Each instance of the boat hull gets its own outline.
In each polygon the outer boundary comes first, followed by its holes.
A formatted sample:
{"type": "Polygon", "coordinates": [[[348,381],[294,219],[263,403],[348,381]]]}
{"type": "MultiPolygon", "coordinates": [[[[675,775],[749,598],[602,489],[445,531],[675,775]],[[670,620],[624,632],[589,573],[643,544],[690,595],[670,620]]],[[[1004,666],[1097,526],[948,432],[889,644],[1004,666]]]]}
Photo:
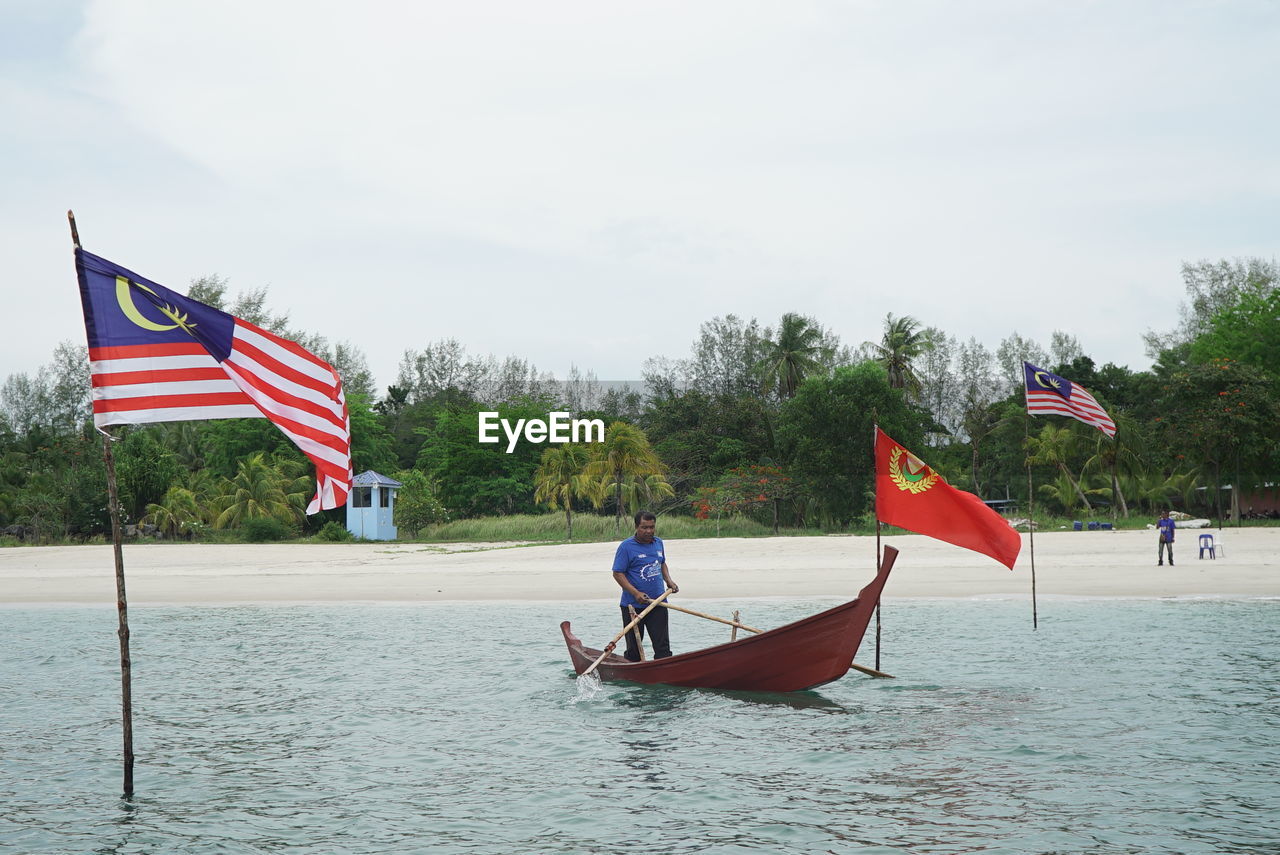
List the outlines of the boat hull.
{"type": "MultiPolygon", "coordinates": [[[[661,659],[633,662],[610,652],[595,669],[604,680],[735,690],[787,692],[814,688],[842,677],[850,668],[897,555],[895,548],[886,546],[883,561],[875,578],[851,601],[787,625],[721,645],[661,659]]],[[[567,620],[560,625],[576,674],[585,673],[602,651],[585,647],[573,633],[567,620]]]]}

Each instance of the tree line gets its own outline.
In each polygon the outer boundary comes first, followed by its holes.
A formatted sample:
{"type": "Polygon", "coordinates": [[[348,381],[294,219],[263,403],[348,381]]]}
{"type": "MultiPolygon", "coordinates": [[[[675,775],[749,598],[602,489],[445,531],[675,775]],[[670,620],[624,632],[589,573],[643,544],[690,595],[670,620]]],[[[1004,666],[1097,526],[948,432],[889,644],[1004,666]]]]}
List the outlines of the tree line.
{"type": "MultiPolygon", "coordinates": [[[[265,288],[230,298],[226,281],[212,276],[192,282],[189,295],[299,342],[336,366],[348,391],[354,471],[376,470],[402,481],[396,521],[406,535],[451,518],[536,513],[562,513],[569,538],[575,512],[625,516],[640,506],[709,519],[744,513],[767,525],[838,530],[868,521],[873,497],[872,426],[877,423],[963,490],[1060,515],[1127,515],[1170,507],[1201,513],[1248,514],[1249,508],[1221,507],[1219,486],[1231,484],[1230,498],[1280,482],[1280,274],[1275,260],[1247,259],[1183,264],[1184,300],[1176,329],[1145,334],[1150,370],[1094,363],[1073,335],[1058,331],[1045,346],[1013,331],[993,350],[972,338],[962,341],[913,317],[888,315],[878,340],[849,344],[815,318],[788,312],[772,326],[729,313],[704,322],[686,357],[650,357],[636,386],[608,385],[576,369],[560,380],[519,357],[474,356],[457,340],[444,339],[404,352],[395,382],[379,394],[359,348],[290,329],[288,318],[267,309],[265,288]],[[1075,420],[1026,416],[1022,390],[1024,359],[1087,388],[1119,425],[1115,440],[1075,420]],[[564,411],[607,424],[604,442],[554,445],[519,442],[514,449],[477,442],[478,413],[495,411],[511,422],[564,411]]],[[[302,512],[314,486],[309,464],[267,420],[240,419],[118,428],[114,449],[125,521],[173,537],[209,537],[219,530],[238,529],[266,536],[340,530],[341,510],[307,518],[302,512]]],[[[0,388],[0,534],[37,540],[86,539],[108,532],[100,441],[91,426],[86,348],[63,342],[36,375],[10,374],[0,388]]]]}

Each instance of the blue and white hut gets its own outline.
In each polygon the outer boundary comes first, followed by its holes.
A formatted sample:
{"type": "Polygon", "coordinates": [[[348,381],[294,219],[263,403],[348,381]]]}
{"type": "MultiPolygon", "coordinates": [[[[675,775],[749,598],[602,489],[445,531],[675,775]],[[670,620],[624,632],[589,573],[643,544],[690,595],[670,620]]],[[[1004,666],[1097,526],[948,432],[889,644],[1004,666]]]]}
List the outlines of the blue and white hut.
{"type": "Polygon", "coordinates": [[[395,491],[403,485],[399,482],[371,470],[355,475],[347,506],[347,529],[354,536],[368,540],[394,540],[398,536],[394,520],[395,491]]]}

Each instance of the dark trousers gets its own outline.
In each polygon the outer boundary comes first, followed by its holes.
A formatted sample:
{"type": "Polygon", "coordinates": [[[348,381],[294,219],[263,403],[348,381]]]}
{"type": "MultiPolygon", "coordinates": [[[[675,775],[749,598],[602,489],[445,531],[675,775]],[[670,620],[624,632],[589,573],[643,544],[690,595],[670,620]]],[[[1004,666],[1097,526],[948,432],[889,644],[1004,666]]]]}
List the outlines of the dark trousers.
{"type": "MultiPolygon", "coordinates": [[[[636,627],[626,633],[626,645],[625,658],[630,661],[640,661],[640,652],[636,637],[636,631],[639,630],[642,639],[647,631],[654,653],[654,659],[672,656],[669,640],[668,627],[668,611],[660,605],[647,614],[636,627]]],[[[633,619],[629,607],[621,606],[623,626],[630,624],[633,619]]],[[[645,607],[636,607],[637,615],[645,607]]]]}
{"type": "Polygon", "coordinates": [[[1158,550],[1158,562],[1163,564],[1166,548],[1168,553],[1168,559],[1170,564],[1174,564],[1173,557],[1173,543],[1169,541],[1160,540],[1158,550]]]}

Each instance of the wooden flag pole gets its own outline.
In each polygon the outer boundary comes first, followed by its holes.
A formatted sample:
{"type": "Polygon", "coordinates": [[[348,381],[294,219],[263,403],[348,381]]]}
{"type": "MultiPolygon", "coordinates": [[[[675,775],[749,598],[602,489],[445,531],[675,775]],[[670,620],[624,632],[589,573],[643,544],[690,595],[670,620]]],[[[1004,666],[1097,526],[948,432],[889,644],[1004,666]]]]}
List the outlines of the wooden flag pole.
{"type": "MultiPolygon", "coordinates": [[[[130,799],[134,793],[134,761],[132,723],[130,635],[128,624],[127,605],[117,482],[111,443],[116,439],[106,430],[98,428],[103,437],[103,456],[106,473],[108,500],[108,509],[111,523],[117,594],[118,634],[120,654],[123,740],[123,796],[130,799]]],[[[80,244],[74,213],[69,210],[67,214],[74,247],[79,250],[80,244]]]]}
{"type": "MultiPolygon", "coordinates": [[[[877,447],[879,432],[877,415],[873,422],[873,441],[872,445],[873,467],[873,507],[876,517],[876,571],[879,572],[882,560],[881,537],[881,523],[879,519],[877,506],[879,474],[877,470],[877,447]]],[[[877,598],[875,613],[876,624],[875,641],[875,671],[879,673],[881,662],[881,601],[877,598]]]]}
{"type": "Polygon", "coordinates": [[[1029,427],[1031,415],[1027,411],[1024,422],[1024,451],[1026,462],[1028,486],[1028,520],[1029,546],[1031,565],[1031,596],[1033,612],[1033,630],[1038,629],[1038,621],[1036,591],[1036,578],[1034,544],[1034,491],[1032,481],[1032,471],[1030,457],[1027,453],[1029,444],[1029,427]]]}
{"type": "MultiPolygon", "coordinates": [[[[881,659],[880,655],[881,649],[881,604],[879,598],[877,600],[875,613],[876,621],[876,630],[875,639],[876,643],[875,656],[875,671],[880,671],[881,659]]],[[[881,523],[877,517],[876,526],[876,546],[877,564],[878,568],[881,558],[881,523]]]]}

